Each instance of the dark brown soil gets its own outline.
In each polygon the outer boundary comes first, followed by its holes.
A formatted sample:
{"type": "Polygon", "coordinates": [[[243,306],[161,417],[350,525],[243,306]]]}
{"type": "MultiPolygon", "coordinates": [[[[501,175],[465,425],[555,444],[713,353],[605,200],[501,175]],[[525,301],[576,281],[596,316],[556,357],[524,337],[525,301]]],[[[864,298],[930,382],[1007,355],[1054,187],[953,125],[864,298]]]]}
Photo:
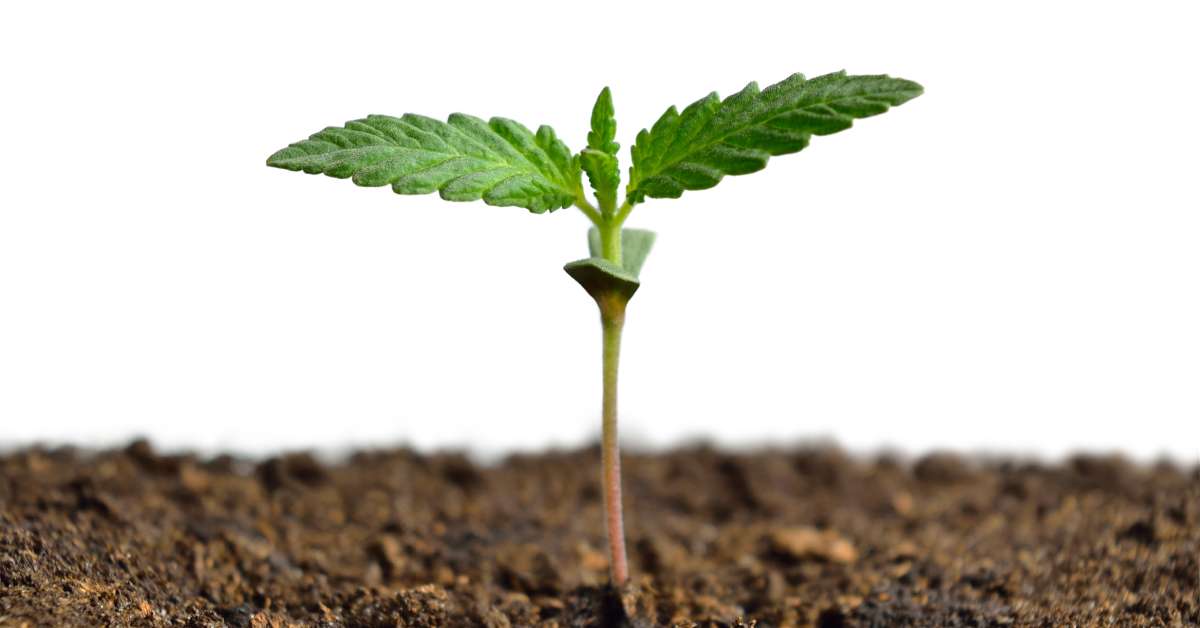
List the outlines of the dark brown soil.
{"type": "Polygon", "coordinates": [[[323,465],[303,453],[260,462],[158,455],[142,442],[121,451],[28,450],[0,457],[0,625],[5,626],[655,626],[679,625],[837,626],[1200,626],[1200,468],[1142,467],[1111,458],[1079,457],[1062,466],[1001,462],[975,464],[950,456],[930,456],[909,464],[886,458],[859,461],[827,448],[729,454],[702,447],[625,458],[629,538],[635,584],[617,596],[607,589],[597,450],[511,457],[494,466],[478,467],[460,455],[423,455],[403,450],[359,453],[341,464],[323,465]]]}

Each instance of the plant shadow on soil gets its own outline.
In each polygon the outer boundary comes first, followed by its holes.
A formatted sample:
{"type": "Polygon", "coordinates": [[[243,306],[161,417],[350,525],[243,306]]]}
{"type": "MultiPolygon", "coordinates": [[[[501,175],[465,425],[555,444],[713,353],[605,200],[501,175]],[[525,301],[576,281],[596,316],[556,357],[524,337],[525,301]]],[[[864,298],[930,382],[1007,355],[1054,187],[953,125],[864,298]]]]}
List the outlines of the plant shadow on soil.
{"type": "Polygon", "coordinates": [[[159,454],[141,440],[122,450],[27,449],[0,455],[0,626],[579,626],[820,626],[1200,625],[1200,468],[1132,464],[1120,458],[1079,456],[1057,465],[930,455],[910,463],[887,457],[855,458],[828,447],[729,452],[701,446],[624,457],[632,584],[619,593],[607,587],[597,448],[510,457],[481,467],[459,453],[421,454],[409,450],[363,451],[330,465],[304,453],[260,461],[159,454]]]}

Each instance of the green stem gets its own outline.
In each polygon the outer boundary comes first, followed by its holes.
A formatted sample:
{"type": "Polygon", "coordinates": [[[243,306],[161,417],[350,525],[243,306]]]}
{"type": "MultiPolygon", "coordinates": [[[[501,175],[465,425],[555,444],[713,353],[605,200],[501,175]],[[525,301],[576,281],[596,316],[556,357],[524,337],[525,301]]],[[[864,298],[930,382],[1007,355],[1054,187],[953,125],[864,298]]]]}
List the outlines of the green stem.
{"type": "Polygon", "coordinates": [[[617,224],[602,224],[598,226],[601,244],[601,256],[605,259],[619,266],[622,264],[622,246],[621,226],[618,222],[617,224]]]}
{"type": "Polygon", "coordinates": [[[575,204],[576,207],[595,224],[599,225],[603,219],[601,213],[593,206],[580,194],[577,198],[575,204]]]}
{"type": "Polygon", "coordinates": [[[614,586],[621,587],[629,579],[624,536],[621,488],[620,459],[617,426],[617,390],[620,347],[624,318],[625,303],[617,299],[607,299],[601,306],[603,337],[603,386],[601,450],[602,456],[602,482],[610,557],[611,576],[614,586]]]}
{"type": "MultiPolygon", "coordinates": [[[[619,444],[617,426],[618,369],[621,339],[628,296],[614,291],[593,293],[601,313],[603,351],[602,368],[603,381],[601,449],[602,461],[602,485],[607,535],[610,554],[611,579],[614,586],[622,588],[628,581],[628,566],[624,535],[619,444]]],[[[631,208],[627,204],[614,214],[602,213],[597,220],[595,214],[580,204],[599,231],[601,256],[619,267],[622,263],[622,225],[631,208]]]]}
{"type": "Polygon", "coordinates": [[[622,224],[631,212],[633,209],[633,205],[627,200],[617,211],[613,220],[618,224],[622,224]]]}

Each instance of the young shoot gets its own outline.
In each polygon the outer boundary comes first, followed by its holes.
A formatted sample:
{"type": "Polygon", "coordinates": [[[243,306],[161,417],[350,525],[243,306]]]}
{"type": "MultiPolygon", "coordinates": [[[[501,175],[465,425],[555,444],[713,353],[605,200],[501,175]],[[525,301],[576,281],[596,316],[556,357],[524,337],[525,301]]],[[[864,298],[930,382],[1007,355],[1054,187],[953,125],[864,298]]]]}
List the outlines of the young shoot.
{"type": "Polygon", "coordinates": [[[849,75],[839,72],[808,79],[797,73],[761,91],[755,82],[723,100],[714,92],[679,111],[671,106],[650,128],[640,131],[630,152],[631,163],[623,195],[618,193],[620,174],[613,103],[608,87],[601,91],[592,112],[586,148],[574,154],[547,125],[534,132],[512,120],[496,117],[486,120],[455,112],[445,122],[411,113],[398,117],[375,115],[324,129],[275,153],[266,161],[269,166],[351,180],[362,187],[390,186],[398,194],[438,193],[445,201],[483,201],[488,205],[521,207],[538,214],[576,206],[593,223],[588,235],[589,257],[566,264],[564,270],[590,294],[598,306],[602,332],[602,481],[612,583],[620,588],[628,579],[622,512],[620,465],[617,432],[617,382],[621,338],[627,303],[640,286],[639,273],[654,242],[653,232],[623,228],[633,209],[650,198],[679,198],[684,192],[714,187],[727,175],[742,175],[764,169],[770,157],[804,150],[812,137],[848,130],[855,119],[877,115],[920,95],[923,87],[911,81],[882,75],[849,75]],[[587,176],[593,198],[584,193],[583,173],[587,176]]]}

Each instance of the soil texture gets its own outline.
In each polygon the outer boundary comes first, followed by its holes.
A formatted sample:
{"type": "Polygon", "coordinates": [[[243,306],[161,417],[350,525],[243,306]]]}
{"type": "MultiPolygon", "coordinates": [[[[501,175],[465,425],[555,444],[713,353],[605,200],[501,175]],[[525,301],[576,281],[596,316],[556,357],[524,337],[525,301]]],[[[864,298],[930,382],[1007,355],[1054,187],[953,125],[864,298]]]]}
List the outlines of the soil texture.
{"type": "Polygon", "coordinates": [[[390,627],[621,626],[1200,626],[1200,468],[1132,464],[1116,457],[1077,457],[1058,465],[932,455],[909,462],[886,456],[856,459],[832,448],[799,448],[730,453],[702,446],[623,458],[632,584],[620,592],[608,588],[597,449],[514,456],[484,467],[454,453],[426,455],[407,450],[367,451],[328,465],[305,453],[257,461],[158,454],[144,441],[118,451],[29,449],[0,455],[0,626],[390,627]]]}

